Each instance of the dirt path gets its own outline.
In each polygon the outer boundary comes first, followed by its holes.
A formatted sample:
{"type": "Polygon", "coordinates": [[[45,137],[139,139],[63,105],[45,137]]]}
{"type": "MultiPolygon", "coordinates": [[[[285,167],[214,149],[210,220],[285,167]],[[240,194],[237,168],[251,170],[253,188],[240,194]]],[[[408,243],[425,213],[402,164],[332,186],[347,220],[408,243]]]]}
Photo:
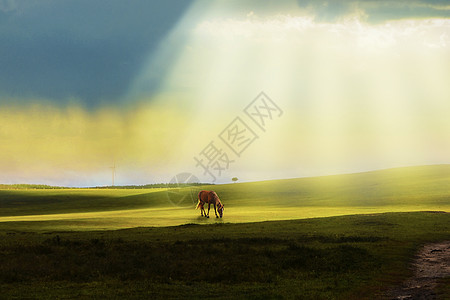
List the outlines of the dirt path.
{"type": "Polygon", "coordinates": [[[390,292],[388,298],[391,299],[437,299],[435,288],[439,279],[450,276],[450,241],[441,242],[425,245],[419,252],[413,264],[414,269],[414,276],[406,280],[402,285],[403,286],[394,289],[390,292]]]}

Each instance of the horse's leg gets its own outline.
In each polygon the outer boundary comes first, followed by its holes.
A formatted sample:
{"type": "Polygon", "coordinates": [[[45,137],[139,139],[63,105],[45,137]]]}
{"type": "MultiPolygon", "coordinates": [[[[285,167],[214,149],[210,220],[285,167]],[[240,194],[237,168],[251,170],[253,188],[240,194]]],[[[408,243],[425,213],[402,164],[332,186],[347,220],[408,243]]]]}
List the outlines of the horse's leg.
{"type": "Polygon", "coordinates": [[[210,206],[211,203],[208,203],[208,211],[207,218],[209,218],[210,206]]]}
{"type": "Polygon", "coordinates": [[[201,216],[203,216],[203,206],[200,207],[201,212],[201,216]]]}
{"type": "Polygon", "coordinates": [[[214,203],[214,207],[216,218],[218,218],[217,212],[216,209],[216,203],[214,203]]]}

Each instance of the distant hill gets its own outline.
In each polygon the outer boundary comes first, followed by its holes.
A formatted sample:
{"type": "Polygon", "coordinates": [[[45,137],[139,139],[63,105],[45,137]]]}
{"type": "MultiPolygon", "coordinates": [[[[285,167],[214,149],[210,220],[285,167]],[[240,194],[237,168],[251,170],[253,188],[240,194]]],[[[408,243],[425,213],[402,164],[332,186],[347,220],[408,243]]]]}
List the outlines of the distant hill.
{"type": "MultiPolygon", "coordinates": [[[[208,183],[191,183],[187,184],[179,183],[155,183],[153,184],[138,185],[108,186],[85,187],[83,188],[102,189],[139,189],[162,188],[177,188],[191,186],[195,186],[212,185],[208,183]]],[[[26,189],[76,189],[81,187],[69,187],[55,186],[39,184],[0,184],[0,189],[11,189],[15,190],[26,189]]]]}
{"type": "Polygon", "coordinates": [[[177,188],[194,186],[198,186],[213,185],[209,183],[154,183],[156,184],[135,185],[113,186],[105,186],[93,187],[91,188],[100,189],[141,189],[160,188],[177,188]]]}
{"type": "Polygon", "coordinates": [[[431,205],[450,204],[450,165],[432,165],[428,166],[407,167],[381,170],[360,173],[291,179],[275,180],[245,183],[237,183],[226,185],[220,185],[213,187],[228,205],[251,205],[298,206],[371,206],[394,205],[411,205],[415,204],[422,205],[426,203],[431,205]]]}
{"type": "Polygon", "coordinates": [[[15,189],[13,190],[22,189],[64,189],[65,187],[54,186],[38,184],[0,184],[0,189],[15,189]]]}

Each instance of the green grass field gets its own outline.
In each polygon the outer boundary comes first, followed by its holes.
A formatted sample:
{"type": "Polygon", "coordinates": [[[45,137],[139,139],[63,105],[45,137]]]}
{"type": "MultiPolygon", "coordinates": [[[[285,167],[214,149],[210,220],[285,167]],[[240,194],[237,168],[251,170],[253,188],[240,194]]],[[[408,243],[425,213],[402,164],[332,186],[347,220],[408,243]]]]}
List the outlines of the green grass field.
{"type": "MultiPolygon", "coordinates": [[[[30,226],[37,221],[42,221],[37,228],[41,230],[86,230],[127,228],[141,226],[171,226],[189,223],[237,222],[253,222],[271,220],[283,220],[356,214],[364,214],[389,212],[426,211],[431,210],[450,211],[450,165],[440,165],[394,169],[355,174],[247,183],[239,183],[204,187],[217,192],[225,206],[224,218],[220,220],[199,218],[200,212],[194,210],[197,192],[203,187],[197,187],[178,189],[110,189],[4,190],[0,190],[1,207],[0,212],[0,223],[7,221],[33,221],[30,226]]],[[[15,226],[27,226],[27,222],[15,226]]]]}
{"type": "MultiPolygon", "coordinates": [[[[206,188],[216,190],[225,206],[224,219],[202,218],[199,211],[194,210],[196,194],[201,187],[177,189],[92,189],[0,190],[0,297],[9,298],[217,298],[274,299],[291,298],[314,299],[367,299],[382,298],[385,291],[412,274],[409,265],[419,247],[425,243],[450,239],[450,213],[450,194],[450,165],[442,165],[394,169],[356,174],[210,186],[206,188]]],[[[444,298],[450,281],[444,279],[438,289],[444,298]]]]}
{"type": "MultiPolygon", "coordinates": [[[[380,299],[386,290],[399,283],[411,273],[408,266],[416,251],[422,244],[450,238],[450,214],[415,212],[346,216],[297,220],[231,224],[189,225],[127,229],[110,231],[30,232],[17,231],[11,226],[0,231],[0,289],[4,298],[150,298],[154,299],[169,298],[191,299],[208,298],[282,299],[287,298],[316,299],[380,299]]],[[[439,289],[448,289],[448,282],[439,289]]]]}

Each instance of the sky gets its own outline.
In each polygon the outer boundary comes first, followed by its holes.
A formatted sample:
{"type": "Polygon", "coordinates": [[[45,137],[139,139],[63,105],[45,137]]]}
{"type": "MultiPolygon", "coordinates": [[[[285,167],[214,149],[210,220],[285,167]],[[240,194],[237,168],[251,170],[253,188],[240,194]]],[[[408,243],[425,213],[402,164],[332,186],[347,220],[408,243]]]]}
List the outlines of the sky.
{"type": "Polygon", "coordinates": [[[415,165],[450,163],[450,8],[450,1],[264,1],[212,1],[200,0],[136,1],[128,2],[116,0],[59,1],[0,0],[0,183],[33,183],[69,186],[87,186],[110,185],[115,169],[115,185],[156,183],[196,178],[203,182],[227,183],[234,177],[246,181],[336,174],[415,165]]]}

